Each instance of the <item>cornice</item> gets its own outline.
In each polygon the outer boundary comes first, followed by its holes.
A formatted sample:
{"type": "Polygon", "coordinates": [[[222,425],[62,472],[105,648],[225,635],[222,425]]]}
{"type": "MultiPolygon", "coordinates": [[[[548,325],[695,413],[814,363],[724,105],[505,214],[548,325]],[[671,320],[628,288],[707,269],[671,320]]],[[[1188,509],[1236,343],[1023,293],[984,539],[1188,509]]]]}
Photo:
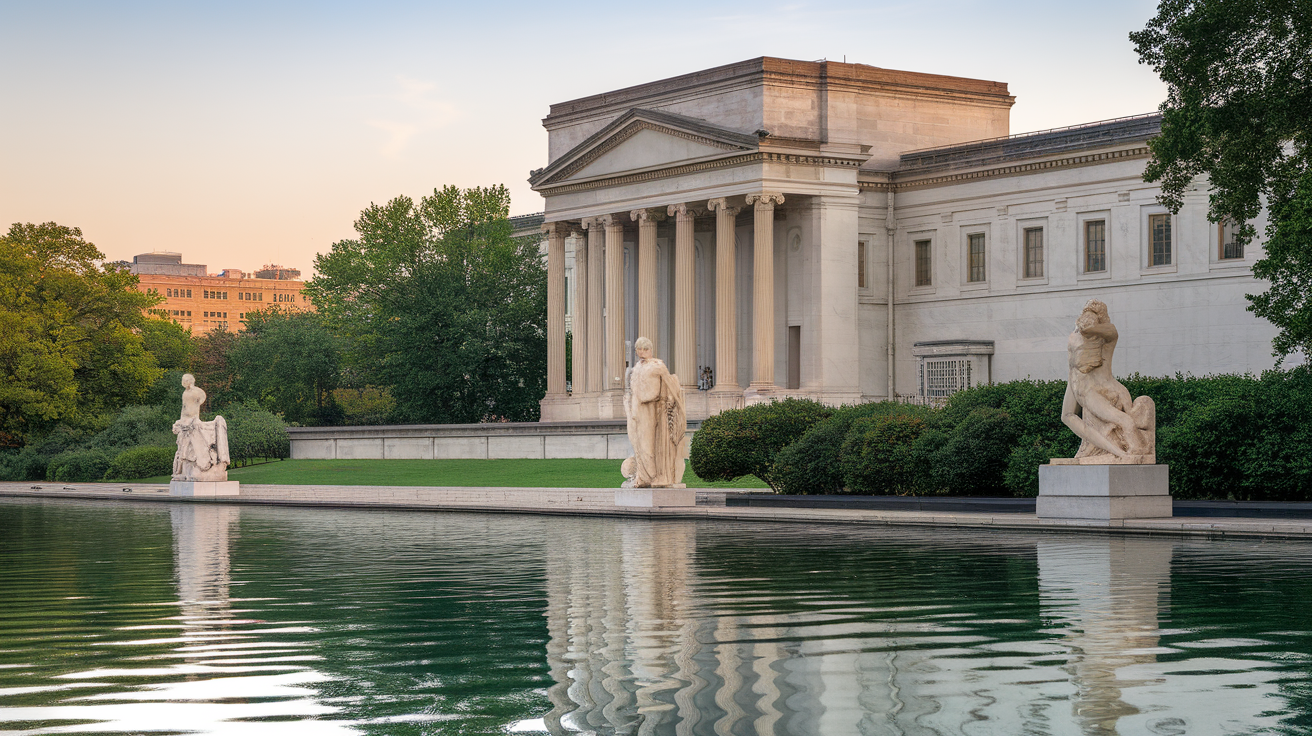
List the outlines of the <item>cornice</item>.
{"type": "Polygon", "coordinates": [[[546,196],[558,195],[644,182],[704,171],[763,163],[781,163],[849,169],[858,169],[865,158],[847,158],[832,156],[812,156],[763,152],[749,152],[741,155],[594,180],[575,183],[564,183],[557,185],[543,185],[533,188],[546,196]]]}
{"type": "Polygon", "coordinates": [[[1145,158],[1151,157],[1151,150],[1146,146],[1073,156],[1004,166],[899,181],[898,172],[892,172],[887,181],[858,181],[859,188],[863,191],[901,191],[954,184],[974,180],[1013,176],[1039,171],[1074,168],[1102,163],[1115,160],[1145,158]]]}

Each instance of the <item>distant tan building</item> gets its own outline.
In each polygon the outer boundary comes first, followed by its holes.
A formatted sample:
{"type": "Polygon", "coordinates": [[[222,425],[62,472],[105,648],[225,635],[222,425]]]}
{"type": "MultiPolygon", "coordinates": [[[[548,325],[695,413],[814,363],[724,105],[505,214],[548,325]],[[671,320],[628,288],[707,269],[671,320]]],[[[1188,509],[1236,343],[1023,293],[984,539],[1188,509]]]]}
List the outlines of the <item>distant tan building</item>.
{"type": "Polygon", "coordinates": [[[276,305],[284,309],[313,311],[313,306],[302,292],[304,284],[299,270],[276,265],[266,265],[252,275],[236,269],[225,269],[217,274],[209,274],[206,265],[182,263],[182,254],[174,252],[155,252],[135,256],[131,263],[122,263],[139,278],[138,288],[144,292],[157,292],[165,300],[151,310],[199,334],[218,328],[237,333],[243,329],[246,314],[276,305]]]}

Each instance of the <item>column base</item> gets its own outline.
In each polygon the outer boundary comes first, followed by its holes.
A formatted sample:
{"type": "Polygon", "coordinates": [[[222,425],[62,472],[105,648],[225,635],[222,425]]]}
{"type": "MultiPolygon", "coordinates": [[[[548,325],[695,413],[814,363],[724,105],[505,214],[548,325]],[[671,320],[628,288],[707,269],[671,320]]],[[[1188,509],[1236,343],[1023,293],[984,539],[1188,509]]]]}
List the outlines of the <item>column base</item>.
{"type": "Polygon", "coordinates": [[[540,421],[544,422],[579,421],[578,402],[567,394],[547,394],[540,402],[540,421]]]}
{"type": "Polygon", "coordinates": [[[743,401],[745,406],[749,406],[763,403],[767,403],[775,399],[778,392],[778,387],[773,384],[753,382],[743,393],[743,401]]]}
{"type": "Polygon", "coordinates": [[[742,389],[735,384],[722,386],[718,385],[707,393],[707,404],[708,416],[712,416],[721,412],[732,409],[738,409],[744,407],[744,394],[742,389]]]}
{"type": "Polygon", "coordinates": [[[1040,491],[1036,503],[1036,514],[1039,518],[1095,520],[1104,521],[1143,518],[1170,518],[1173,514],[1173,500],[1169,493],[1169,471],[1167,465],[1089,464],[1074,465],[1049,464],[1039,466],[1040,491]]]}

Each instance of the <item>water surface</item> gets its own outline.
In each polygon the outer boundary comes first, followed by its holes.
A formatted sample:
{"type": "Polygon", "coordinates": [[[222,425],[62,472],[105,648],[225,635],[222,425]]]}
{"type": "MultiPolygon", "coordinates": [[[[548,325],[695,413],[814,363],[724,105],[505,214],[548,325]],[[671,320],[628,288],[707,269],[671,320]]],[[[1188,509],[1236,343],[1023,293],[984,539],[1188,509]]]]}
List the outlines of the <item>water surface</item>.
{"type": "Polygon", "coordinates": [[[0,733],[463,734],[500,733],[691,734],[1300,734],[1312,732],[1312,544],[790,525],[248,507],[0,500],[0,733]]]}

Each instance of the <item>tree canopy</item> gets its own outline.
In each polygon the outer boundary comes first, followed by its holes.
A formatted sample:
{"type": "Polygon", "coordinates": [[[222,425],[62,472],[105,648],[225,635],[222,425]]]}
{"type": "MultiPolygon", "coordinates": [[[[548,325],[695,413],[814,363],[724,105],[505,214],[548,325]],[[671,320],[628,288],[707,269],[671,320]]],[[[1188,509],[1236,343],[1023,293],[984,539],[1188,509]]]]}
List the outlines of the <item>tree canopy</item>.
{"type": "Polygon", "coordinates": [[[1162,133],[1150,142],[1153,158],[1145,172],[1145,180],[1162,183],[1162,202],[1177,212],[1188,189],[1199,175],[1206,174],[1211,184],[1210,219],[1240,223],[1239,242],[1248,242],[1256,233],[1253,223],[1265,203],[1268,211],[1264,257],[1254,265],[1254,275],[1272,283],[1267,292],[1249,296],[1251,310],[1281,328],[1274,345],[1277,356],[1301,350],[1312,356],[1312,147],[1312,0],[1161,0],[1157,14],[1142,31],[1130,34],[1142,62],[1153,67],[1168,85],[1168,97],[1162,106],[1162,133]]]}
{"type": "Polygon", "coordinates": [[[536,420],[545,387],[546,273],[535,239],[514,239],[508,218],[509,194],[504,186],[464,189],[448,186],[416,202],[404,196],[365,209],[354,225],[359,238],[341,241],[316,259],[317,275],[305,288],[328,323],[348,339],[347,367],[360,382],[389,387],[395,401],[394,418],[402,422],[466,423],[498,419],[536,420]]]}
{"type": "Polygon", "coordinates": [[[338,338],[326,328],[320,315],[311,312],[285,311],[273,307],[266,310],[246,313],[245,331],[238,336],[228,357],[228,366],[233,375],[233,388],[236,394],[253,399],[263,408],[282,415],[290,422],[332,424],[341,421],[341,412],[333,401],[332,392],[339,384],[341,351],[338,338]]]}
{"type": "Polygon", "coordinates": [[[0,240],[0,432],[5,444],[22,443],[30,434],[58,424],[77,425],[121,407],[143,395],[161,373],[138,332],[147,320],[142,312],[157,303],[157,297],[136,290],[137,277],[115,266],[99,264],[105,256],[82,236],[81,230],[52,223],[14,224],[0,240]]]}

